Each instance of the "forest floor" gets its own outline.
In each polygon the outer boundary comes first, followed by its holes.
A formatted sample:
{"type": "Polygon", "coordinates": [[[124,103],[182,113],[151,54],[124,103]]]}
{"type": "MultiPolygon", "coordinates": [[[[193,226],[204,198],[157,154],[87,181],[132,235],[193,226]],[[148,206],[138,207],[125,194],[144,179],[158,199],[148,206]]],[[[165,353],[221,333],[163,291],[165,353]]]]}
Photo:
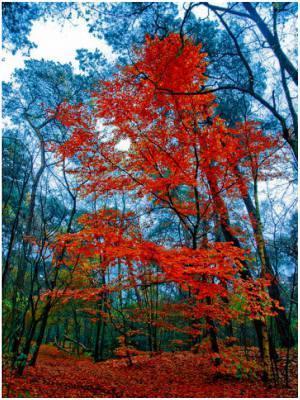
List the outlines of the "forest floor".
{"type": "Polygon", "coordinates": [[[111,397],[172,397],[213,398],[223,397],[227,398],[234,397],[271,397],[297,397],[297,356],[293,352],[291,366],[291,388],[286,388],[282,385],[275,386],[271,384],[267,386],[262,383],[260,379],[253,380],[244,378],[240,380],[231,376],[218,377],[212,373],[204,358],[190,352],[163,353],[151,357],[147,355],[133,357],[133,366],[128,366],[125,359],[114,359],[95,364],[90,358],[77,358],[50,346],[42,346],[36,367],[27,367],[23,377],[16,377],[4,368],[3,379],[3,397],[65,397],[75,398],[84,397],[96,397],[100,398],[111,397]]]}

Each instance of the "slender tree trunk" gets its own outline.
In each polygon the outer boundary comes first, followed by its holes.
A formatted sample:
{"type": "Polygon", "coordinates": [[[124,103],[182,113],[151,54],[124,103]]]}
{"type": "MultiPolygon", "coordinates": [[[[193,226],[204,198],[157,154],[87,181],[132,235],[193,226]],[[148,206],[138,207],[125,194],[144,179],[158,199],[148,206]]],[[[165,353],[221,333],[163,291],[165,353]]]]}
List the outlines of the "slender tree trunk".
{"type": "Polygon", "coordinates": [[[2,287],[4,288],[5,286],[9,271],[11,254],[12,254],[13,246],[17,229],[19,224],[19,218],[22,205],[24,197],[25,191],[29,178],[29,175],[23,182],[23,183],[18,204],[16,212],[16,215],[13,224],[9,241],[7,254],[5,262],[4,267],[2,278],[2,287]]]}
{"type": "Polygon", "coordinates": [[[242,4],[248,12],[251,18],[255,22],[259,29],[262,34],[270,46],[280,63],[292,78],[295,85],[298,85],[298,73],[297,69],[291,62],[281,48],[280,44],[276,38],[272,33],[266,24],[257,12],[255,8],[250,2],[246,2],[242,4]]]}
{"type": "MultiPolygon", "coordinates": [[[[12,345],[13,361],[12,362],[14,366],[18,358],[20,352],[27,357],[29,353],[31,342],[35,333],[35,330],[37,326],[36,311],[37,303],[34,303],[34,286],[37,280],[38,270],[38,261],[35,261],[33,275],[31,280],[30,291],[28,296],[25,310],[24,310],[20,324],[20,329],[16,333],[12,342],[14,344],[12,345]],[[20,350],[20,346],[25,332],[26,332],[26,317],[30,308],[31,305],[31,319],[29,327],[29,334],[25,340],[25,344],[22,350],[20,350]]],[[[22,374],[23,370],[19,369],[19,373],[22,374]]],[[[39,296],[37,300],[39,300],[39,296]]]]}
{"type": "MultiPolygon", "coordinates": [[[[210,339],[211,347],[212,352],[219,355],[220,352],[217,338],[215,322],[209,317],[206,317],[206,322],[208,326],[208,331],[210,339]]],[[[197,235],[197,231],[196,229],[194,234],[193,241],[193,249],[196,250],[197,248],[197,241],[196,239],[197,235]]],[[[221,358],[220,356],[216,356],[214,360],[214,362],[215,366],[219,366],[221,363],[221,358]]],[[[207,239],[206,228],[207,228],[205,225],[205,232],[203,240],[203,247],[207,246],[208,241],[207,239]]],[[[211,300],[208,296],[205,301],[209,305],[211,305],[211,300]]]]}
{"type": "MultiPolygon", "coordinates": [[[[267,271],[265,258],[264,245],[262,231],[262,226],[261,222],[259,206],[258,193],[257,181],[255,178],[254,183],[254,193],[256,213],[257,224],[256,239],[258,247],[259,254],[261,262],[261,272],[260,276],[265,279],[267,271]]],[[[270,349],[266,317],[263,318],[262,325],[262,335],[263,357],[263,364],[264,368],[263,373],[263,379],[266,381],[270,380],[272,368],[271,366],[270,349]]]]}
{"type": "Polygon", "coordinates": [[[73,308],[74,326],[76,342],[76,351],[78,357],[80,353],[80,327],[77,315],[77,312],[75,306],[73,308]]]}
{"type": "Polygon", "coordinates": [[[38,320],[35,319],[33,320],[28,333],[22,353],[24,356],[24,358],[21,364],[18,365],[17,370],[18,375],[22,375],[25,368],[27,364],[27,361],[31,345],[35,332],[38,321],[38,320]]]}
{"type": "MultiPolygon", "coordinates": [[[[153,287],[154,293],[154,306],[153,317],[152,319],[156,322],[157,322],[158,301],[159,291],[159,286],[157,285],[153,287]]],[[[156,323],[153,325],[152,324],[153,334],[153,349],[156,353],[158,350],[158,329],[156,323]]]]}
{"type": "MultiPolygon", "coordinates": [[[[101,314],[99,314],[97,324],[95,341],[94,356],[94,362],[98,362],[103,360],[104,344],[105,328],[105,322],[101,314]]],[[[100,302],[100,307],[99,307],[103,312],[103,298],[100,302]]]]}
{"type": "Polygon", "coordinates": [[[98,318],[96,329],[95,341],[94,354],[94,362],[98,362],[99,360],[99,345],[100,335],[102,319],[101,320],[101,315],[99,315],[98,318]]]}
{"type": "MultiPolygon", "coordinates": [[[[35,365],[38,355],[44,336],[46,328],[49,315],[52,305],[50,298],[47,302],[43,312],[41,326],[37,340],[37,345],[33,354],[30,364],[35,365]]],[[[72,225],[76,212],[76,207],[77,205],[76,200],[76,196],[73,195],[70,190],[68,184],[67,185],[68,191],[73,201],[73,206],[71,212],[70,217],[67,228],[67,233],[71,232],[72,225]]],[[[51,289],[55,288],[59,270],[57,267],[55,270],[54,276],[51,283],[51,289]]],[[[60,261],[64,260],[63,259],[65,254],[65,248],[61,252],[60,261]]],[[[66,177],[65,178],[66,182],[67,182],[66,177]]],[[[59,338],[56,339],[59,340],[59,338]]],[[[58,329],[59,331],[59,326],[58,329]]]]}
{"type": "MultiPolygon", "coordinates": [[[[256,209],[248,192],[245,194],[241,194],[250,219],[255,238],[256,243],[259,253],[260,260],[262,263],[262,254],[265,265],[267,272],[272,275],[271,287],[270,285],[268,289],[270,297],[275,300],[279,302],[280,307],[283,307],[283,303],[281,297],[277,279],[274,275],[274,270],[271,263],[268,253],[266,249],[265,241],[263,235],[261,225],[260,215],[257,214],[256,209]]],[[[290,347],[294,346],[295,342],[291,332],[288,320],[285,309],[276,310],[277,314],[275,318],[276,323],[280,337],[281,343],[284,347],[290,346],[290,347]]],[[[242,178],[239,173],[239,178],[241,181],[242,178]]]]}
{"type": "MultiPolygon", "coordinates": [[[[96,362],[101,361],[103,360],[104,346],[105,324],[106,325],[103,315],[99,312],[97,324],[94,353],[94,361],[96,362]]],[[[99,302],[99,309],[103,312],[107,311],[106,310],[105,301],[106,303],[106,297],[104,293],[102,293],[101,298],[99,302]]],[[[102,286],[105,285],[105,273],[106,272],[102,271],[102,286]]]]}
{"type": "Polygon", "coordinates": [[[102,321],[100,333],[100,341],[99,358],[100,360],[104,360],[104,353],[105,345],[104,347],[105,342],[104,341],[105,339],[106,323],[102,318],[102,321]]]}
{"type": "Polygon", "coordinates": [[[39,333],[37,339],[35,348],[31,359],[28,365],[35,366],[40,348],[40,347],[42,343],[45,331],[47,324],[48,317],[51,307],[51,303],[49,299],[43,311],[43,314],[41,320],[41,324],[39,333]]]}
{"type": "Polygon", "coordinates": [[[45,150],[45,143],[42,139],[40,142],[40,160],[41,164],[33,181],[31,192],[28,217],[24,234],[23,257],[23,261],[22,266],[18,270],[16,281],[16,285],[18,289],[23,290],[24,286],[24,278],[27,270],[28,258],[28,254],[31,249],[31,245],[27,242],[27,237],[31,235],[34,216],[34,212],[36,203],[36,198],[38,186],[41,178],[46,167],[45,150]]]}
{"type": "MultiPolygon", "coordinates": [[[[29,122],[35,131],[40,142],[40,166],[36,175],[33,181],[31,192],[29,208],[29,212],[26,224],[23,241],[23,252],[17,274],[15,285],[15,294],[13,300],[13,310],[12,312],[15,317],[12,326],[12,347],[15,354],[14,359],[18,353],[18,349],[21,339],[16,336],[17,332],[16,326],[19,324],[24,327],[25,323],[25,320],[27,312],[27,307],[20,317],[16,310],[18,301],[17,300],[17,295],[21,296],[24,291],[24,283],[25,275],[27,270],[28,262],[28,255],[32,246],[27,242],[27,238],[32,232],[32,226],[34,217],[34,213],[36,202],[36,198],[38,186],[42,175],[46,167],[45,150],[45,143],[42,137],[41,133],[39,129],[32,126],[31,122],[29,122]]],[[[22,334],[24,330],[25,329],[21,329],[22,334]]]]}
{"type": "MultiPolygon", "coordinates": [[[[212,192],[214,204],[215,211],[219,216],[221,228],[224,237],[226,241],[231,242],[238,248],[242,248],[242,247],[239,241],[232,233],[230,229],[231,224],[230,223],[229,215],[227,207],[224,201],[219,193],[218,188],[213,178],[207,177],[210,188],[212,192]]],[[[262,321],[258,320],[253,321],[257,337],[260,351],[261,357],[265,357],[263,339],[264,341],[263,325],[262,321]]],[[[247,262],[242,261],[243,269],[240,274],[241,274],[242,279],[246,280],[251,278],[251,274],[247,262]]]]}
{"type": "MultiPolygon", "coordinates": [[[[292,287],[290,299],[289,319],[289,321],[291,321],[292,315],[293,301],[295,288],[296,286],[296,279],[297,272],[296,267],[293,275],[292,286],[292,287]]],[[[289,370],[290,352],[290,348],[288,345],[286,357],[285,374],[285,379],[286,387],[289,387],[289,370]]]]}

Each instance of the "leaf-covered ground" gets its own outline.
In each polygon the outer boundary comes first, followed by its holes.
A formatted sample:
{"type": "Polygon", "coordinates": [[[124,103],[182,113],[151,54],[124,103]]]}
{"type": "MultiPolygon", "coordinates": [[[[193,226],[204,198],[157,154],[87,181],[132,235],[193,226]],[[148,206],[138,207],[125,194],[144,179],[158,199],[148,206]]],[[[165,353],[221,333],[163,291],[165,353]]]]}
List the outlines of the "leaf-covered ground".
{"type": "Polygon", "coordinates": [[[118,360],[111,360],[96,364],[88,358],[77,359],[50,346],[43,346],[36,367],[28,367],[23,377],[16,377],[4,369],[3,397],[104,397],[192,397],[196,398],[211,397],[297,397],[297,375],[296,356],[294,355],[291,365],[292,375],[291,380],[292,388],[276,387],[272,385],[266,386],[259,380],[241,380],[228,376],[218,377],[212,373],[208,363],[199,355],[188,352],[165,353],[151,357],[149,355],[135,356],[133,365],[129,367],[124,359],[118,360]]]}

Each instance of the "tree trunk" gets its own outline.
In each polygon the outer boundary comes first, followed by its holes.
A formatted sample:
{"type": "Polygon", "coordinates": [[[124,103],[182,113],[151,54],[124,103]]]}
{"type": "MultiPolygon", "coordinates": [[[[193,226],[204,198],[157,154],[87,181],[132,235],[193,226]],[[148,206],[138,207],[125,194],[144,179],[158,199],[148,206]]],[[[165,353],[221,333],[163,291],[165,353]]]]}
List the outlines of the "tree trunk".
{"type": "Polygon", "coordinates": [[[27,185],[29,178],[29,174],[27,178],[23,182],[23,183],[17,208],[16,213],[11,232],[10,240],[9,240],[7,256],[5,261],[4,268],[2,276],[2,285],[3,289],[5,287],[6,279],[7,279],[10,265],[10,258],[12,253],[14,241],[19,222],[19,218],[22,205],[24,197],[25,189],[27,185]]]}
{"type": "Polygon", "coordinates": [[[29,209],[29,213],[27,219],[25,230],[23,238],[23,252],[17,274],[15,285],[15,294],[13,300],[13,308],[12,312],[15,317],[12,326],[12,347],[14,352],[17,353],[20,340],[16,335],[17,330],[14,328],[19,324],[24,327],[25,324],[25,320],[28,309],[27,307],[20,317],[16,311],[17,305],[17,295],[21,296],[24,291],[24,283],[25,275],[27,270],[28,258],[28,254],[31,248],[26,238],[32,233],[32,225],[33,223],[36,200],[37,189],[39,184],[40,179],[46,167],[45,150],[45,143],[41,134],[40,130],[32,125],[31,121],[27,120],[30,125],[34,130],[39,140],[40,144],[40,166],[36,175],[33,180],[30,199],[29,209]]]}
{"type": "Polygon", "coordinates": [[[34,319],[30,327],[22,353],[24,356],[23,362],[18,365],[17,368],[17,372],[20,377],[22,375],[27,363],[28,356],[30,351],[31,345],[35,332],[38,321],[34,319]]]}
{"type": "MultiPolygon", "coordinates": [[[[234,236],[230,230],[230,222],[228,210],[226,204],[219,193],[218,188],[214,180],[207,177],[209,185],[213,195],[215,212],[219,215],[220,223],[223,235],[226,241],[231,242],[238,248],[242,248],[242,247],[238,239],[234,236]]],[[[263,322],[259,320],[254,320],[253,322],[257,337],[261,357],[265,357],[264,346],[265,348],[263,341],[266,336],[264,330],[263,326],[263,322]]],[[[243,269],[240,274],[242,279],[246,280],[252,277],[251,275],[249,267],[246,261],[242,261],[243,269]]]]}
{"type": "MultiPolygon", "coordinates": [[[[283,303],[280,294],[280,292],[277,280],[274,274],[274,270],[271,263],[266,247],[265,242],[262,231],[262,227],[259,231],[259,226],[261,226],[260,215],[257,215],[256,209],[248,192],[242,196],[242,198],[246,207],[249,217],[254,234],[258,250],[260,245],[259,255],[261,263],[263,254],[263,260],[265,264],[267,272],[272,275],[271,287],[270,285],[268,289],[270,297],[275,300],[279,302],[280,307],[283,307],[283,303]]],[[[288,320],[285,309],[276,310],[277,314],[275,318],[276,323],[280,337],[281,343],[284,347],[290,346],[290,347],[294,346],[295,342],[291,332],[288,320]]],[[[239,180],[243,179],[239,174],[239,180]]]]}
{"type": "Polygon", "coordinates": [[[291,77],[296,85],[298,85],[298,72],[294,65],[291,62],[286,55],[282,50],[280,45],[276,38],[271,32],[266,24],[262,19],[253,6],[250,2],[246,2],[242,4],[248,12],[251,18],[255,22],[261,33],[264,37],[270,46],[278,60],[280,64],[282,64],[284,68],[288,73],[291,77]]]}
{"type": "MultiPolygon", "coordinates": [[[[259,206],[258,193],[257,181],[255,178],[254,185],[254,193],[256,213],[257,226],[256,227],[256,234],[255,234],[258,247],[258,250],[261,262],[261,272],[260,276],[265,279],[267,271],[265,258],[264,245],[262,231],[262,226],[261,222],[259,206]]],[[[271,369],[270,349],[266,318],[265,316],[262,322],[262,335],[263,357],[263,380],[267,381],[271,378],[271,373],[272,367],[271,369]]]]}
{"type": "Polygon", "coordinates": [[[51,308],[51,304],[50,299],[46,304],[45,308],[44,308],[42,317],[41,321],[41,325],[39,333],[37,338],[35,350],[34,351],[31,359],[28,365],[35,366],[39,351],[41,346],[45,331],[47,323],[49,313],[51,308]]]}
{"type": "MultiPolygon", "coordinates": [[[[94,353],[94,360],[95,362],[102,361],[103,359],[104,348],[104,344],[105,326],[106,324],[102,315],[99,313],[97,324],[94,353]]],[[[105,312],[106,308],[105,304],[106,298],[105,293],[102,293],[100,302],[99,303],[99,307],[102,312],[105,312]]],[[[106,272],[102,271],[102,286],[105,285],[105,273],[106,272]]]]}

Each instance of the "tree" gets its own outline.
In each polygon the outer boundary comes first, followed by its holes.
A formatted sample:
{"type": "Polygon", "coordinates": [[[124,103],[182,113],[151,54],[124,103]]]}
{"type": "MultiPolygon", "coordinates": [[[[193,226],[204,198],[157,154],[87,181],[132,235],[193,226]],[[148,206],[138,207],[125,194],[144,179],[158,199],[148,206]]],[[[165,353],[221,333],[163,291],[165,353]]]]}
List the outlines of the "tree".
{"type": "MultiPolygon", "coordinates": [[[[249,169],[249,158],[261,159],[260,152],[266,152],[276,144],[266,140],[254,124],[240,125],[236,128],[228,128],[221,118],[213,115],[215,104],[213,94],[198,97],[186,95],[205,83],[206,55],[200,51],[201,45],[196,46],[186,38],[183,42],[180,35],[171,34],[163,40],[147,38],[146,46],[136,52],[137,60],[134,64],[123,68],[112,81],[102,82],[102,91],[93,93],[93,101],[97,109],[93,113],[82,104],[77,106],[64,104],[57,118],[67,126],[73,126],[73,135],[59,150],[64,157],[78,156],[82,164],[75,170],[84,183],[81,188],[84,195],[108,195],[125,189],[136,197],[151,200],[154,204],[174,213],[188,235],[188,246],[166,251],[171,262],[167,262],[164,249],[155,249],[158,254],[154,260],[172,281],[179,283],[185,289],[189,288],[197,301],[195,312],[197,318],[205,318],[210,335],[213,353],[219,353],[215,323],[227,323],[231,316],[224,311],[224,298],[228,297],[227,291],[229,281],[234,282],[243,259],[241,246],[234,247],[229,243],[213,243],[209,238],[209,232],[214,227],[211,221],[213,212],[220,216],[221,225],[227,233],[233,230],[228,224],[225,204],[221,197],[224,193],[230,198],[240,189],[241,181],[236,178],[237,167],[249,169]],[[115,150],[119,141],[130,138],[131,144],[128,154],[115,150]],[[251,138],[251,150],[247,148],[249,125],[256,136],[251,138]],[[103,121],[103,132],[96,131],[97,119],[103,121]],[[207,221],[206,230],[201,232],[201,221],[207,221]]],[[[95,254],[112,243],[113,233],[108,234],[107,245],[105,237],[95,248],[94,237],[97,233],[88,227],[81,232],[85,246],[78,249],[78,241],[73,239],[78,253],[95,254]],[[89,240],[84,231],[93,236],[89,240]]],[[[261,316],[262,341],[265,379],[270,377],[269,347],[265,317],[261,316]]],[[[121,255],[114,248],[112,258],[126,256],[126,248],[120,242],[118,246],[121,255]]],[[[147,262],[147,244],[143,243],[144,262],[147,262]]],[[[249,287],[251,275],[248,271],[245,287],[249,287]]],[[[262,266],[261,278],[266,280],[266,271],[262,266]]],[[[137,255],[131,251],[132,262],[137,255]]],[[[105,236],[103,227],[100,231],[105,236]]]]}
{"type": "MultiPolygon", "coordinates": [[[[56,122],[54,118],[48,118],[46,108],[58,108],[60,103],[64,100],[69,99],[79,100],[77,96],[78,92],[89,84],[89,79],[73,75],[70,66],[57,64],[49,62],[31,60],[26,63],[25,68],[17,71],[13,78],[13,83],[4,84],[5,99],[4,104],[4,114],[8,120],[8,129],[4,130],[8,140],[19,134],[12,143],[17,154],[20,147],[19,142],[23,140],[25,156],[24,161],[26,165],[21,164],[19,172],[20,179],[24,176],[22,185],[14,178],[6,201],[8,205],[17,182],[19,194],[16,215],[12,224],[3,273],[3,282],[4,290],[8,292],[12,284],[10,315],[11,321],[7,335],[9,343],[6,343],[12,354],[15,362],[21,353],[27,356],[34,336],[40,324],[43,327],[41,331],[45,330],[46,317],[42,316],[36,317],[39,311],[41,287],[48,285],[47,278],[47,268],[46,243],[51,239],[51,231],[58,229],[65,224],[69,213],[71,222],[76,211],[76,195],[72,194],[66,175],[62,170],[64,184],[59,183],[67,195],[71,194],[72,200],[75,204],[70,211],[65,208],[63,203],[57,202],[55,207],[50,205],[54,198],[54,189],[49,189],[49,182],[51,174],[57,163],[52,157],[49,147],[52,142],[62,141],[67,134],[66,130],[56,122]],[[17,261],[14,268],[11,268],[13,254],[17,261]],[[27,174],[23,174],[23,167],[27,174]]],[[[12,177],[16,174],[14,170],[12,177]]]]}

